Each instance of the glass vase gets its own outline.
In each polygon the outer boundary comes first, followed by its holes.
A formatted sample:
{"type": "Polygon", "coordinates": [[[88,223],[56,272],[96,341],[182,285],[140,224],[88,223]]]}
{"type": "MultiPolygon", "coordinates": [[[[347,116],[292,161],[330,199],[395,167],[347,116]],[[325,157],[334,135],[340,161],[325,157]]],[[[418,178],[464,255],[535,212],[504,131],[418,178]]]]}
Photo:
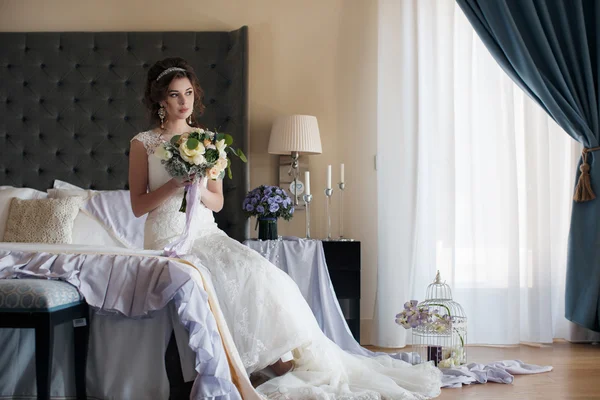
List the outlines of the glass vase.
{"type": "Polygon", "coordinates": [[[277,223],[277,218],[258,218],[258,239],[263,240],[275,240],[278,238],[277,223]]]}

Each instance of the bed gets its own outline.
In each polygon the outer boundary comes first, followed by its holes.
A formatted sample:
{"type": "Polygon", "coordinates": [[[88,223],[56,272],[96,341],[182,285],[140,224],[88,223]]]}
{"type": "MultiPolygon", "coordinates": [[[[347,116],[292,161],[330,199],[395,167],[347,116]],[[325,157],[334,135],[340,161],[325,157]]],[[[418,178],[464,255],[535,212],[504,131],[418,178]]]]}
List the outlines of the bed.
{"type": "MultiPolygon", "coordinates": [[[[111,193],[127,191],[129,141],[136,133],[149,129],[147,116],[142,100],[146,71],[156,60],[171,56],[182,56],[193,65],[205,92],[206,113],[200,121],[206,126],[231,134],[237,146],[247,154],[248,134],[248,44],[247,27],[230,32],[138,32],[0,33],[0,188],[32,190],[27,196],[40,196],[50,190],[89,190],[111,193]]],[[[167,398],[188,398],[194,374],[193,355],[185,345],[185,331],[179,326],[173,305],[169,304],[145,318],[138,319],[92,313],[87,383],[89,398],[167,398]],[[147,393],[149,380],[156,382],[151,395],[147,393]],[[114,359],[128,359],[128,370],[114,359]],[[119,353],[119,358],[106,356],[119,353]]],[[[31,332],[0,329],[0,360],[18,360],[10,366],[0,364],[0,398],[34,398],[35,379],[32,367],[33,338],[31,332]],[[2,356],[7,348],[14,348],[11,357],[2,356]],[[10,369],[12,380],[6,378],[10,369]]],[[[219,226],[235,239],[242,241],[248,237],[248,224],[240,206],[247,191],[249,182],[248,164],[232,163],[233,179],[224,182],[225,208],[215,216],[219,226]]],[[[59,325],[55,333],[55,353],[52,383],[54,398],[70,397],[74,392],[68,345],[73,331],[59,325]]],[[[81,224],[79,232],[73,232],[73,243],[89,243],[91,233],[81,224]]],[[[134,251],[136,242],[116,240],[113,245],[134,251]]],[[[115,238],[104,231],[105,243],[115,238]]],[[[0,243],[0,250],[9,247],[6,243],[0,243]]]]}

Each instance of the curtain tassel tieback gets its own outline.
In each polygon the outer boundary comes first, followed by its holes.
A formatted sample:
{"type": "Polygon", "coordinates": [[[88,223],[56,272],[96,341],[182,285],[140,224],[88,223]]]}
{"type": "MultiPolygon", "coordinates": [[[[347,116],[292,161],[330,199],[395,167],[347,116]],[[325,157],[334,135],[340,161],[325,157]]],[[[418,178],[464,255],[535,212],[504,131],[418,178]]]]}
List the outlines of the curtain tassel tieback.
{"type": "Polygon", "coordinates": [[[575,189],[575,193],[573,199],[577,202],[584,202],[592,200],[596,198],[596,197],[591,186],[590,175],[590,166],[587,162],[587,153],[600,150],[600,147],[595,147],[593,148],[584,148],[582,151],[582,163],[579,168],[581,172],[580,176],[575,189]]]}

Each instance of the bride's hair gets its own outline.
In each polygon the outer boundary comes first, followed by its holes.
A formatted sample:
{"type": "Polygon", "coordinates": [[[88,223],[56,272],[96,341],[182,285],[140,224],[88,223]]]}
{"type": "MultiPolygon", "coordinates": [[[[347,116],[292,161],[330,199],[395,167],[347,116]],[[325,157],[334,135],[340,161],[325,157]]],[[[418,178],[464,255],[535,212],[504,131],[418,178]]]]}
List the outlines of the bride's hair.
{"type": "Polygon", "coordinates": [[[150,113],[150,119],[153,125],[160,125],[160,120],[158,113],[160,106],[159,102],[167,98],[168,88],[173,79],[187,77],[190,81],[194,90],[193,120],[193,125],[198,125],[194,117],[198,117],[203,114],[205,107],[203,104],[204,93],[200,85],[198,78],[190,64],[182,58],[176,57],[164,59],[155,63],[148,71],[145,92],[144,102],[150,113]],[[169,69],[173,69],[165,74],[162,73],[169,69]],[[160,79],[156,79],[160,76],[160,79]]]}

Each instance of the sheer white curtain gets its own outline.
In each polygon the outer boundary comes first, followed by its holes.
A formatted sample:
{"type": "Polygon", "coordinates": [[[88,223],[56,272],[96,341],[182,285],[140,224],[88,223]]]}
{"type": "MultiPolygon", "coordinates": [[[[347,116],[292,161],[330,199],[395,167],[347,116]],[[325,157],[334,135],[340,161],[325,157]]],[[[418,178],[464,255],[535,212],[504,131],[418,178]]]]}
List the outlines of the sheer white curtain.
{"type": "Polygon", "coordinates": [[[379,211],[378,244],[378,286],[373,343],[380,346],[399,347],[410,341],[410,335],[394,322],[394,317],[408,299],[422,300],[438,269],[453,291],[454,299],[463,305],[469,319],[468,342],[483,344],[513,344],[521,342],[551,342],[553,338],[588,339],[585,332],[575,337],[573,325],[563,317],[567,239],[576,164],[581,148],[506,76],[485,48],[453,0],[379,0],[378,102],[378,201],[379,211]]]}

